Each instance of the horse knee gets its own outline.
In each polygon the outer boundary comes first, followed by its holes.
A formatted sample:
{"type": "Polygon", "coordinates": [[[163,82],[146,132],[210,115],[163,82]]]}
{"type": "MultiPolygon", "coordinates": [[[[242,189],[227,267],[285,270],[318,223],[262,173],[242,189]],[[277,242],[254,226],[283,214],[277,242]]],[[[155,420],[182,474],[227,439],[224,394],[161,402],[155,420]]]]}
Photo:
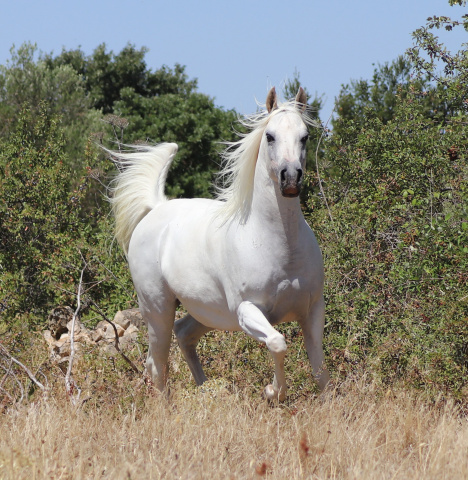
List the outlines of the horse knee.
{"type": "Polygon", "coordinates": [[[271,354],[281,355],[285,355],[286,351],[287,348],[285,339],[283,335],[277,332],[277,334],[270,336],[266,341],[267,348],[273,353],[271,354]]]}

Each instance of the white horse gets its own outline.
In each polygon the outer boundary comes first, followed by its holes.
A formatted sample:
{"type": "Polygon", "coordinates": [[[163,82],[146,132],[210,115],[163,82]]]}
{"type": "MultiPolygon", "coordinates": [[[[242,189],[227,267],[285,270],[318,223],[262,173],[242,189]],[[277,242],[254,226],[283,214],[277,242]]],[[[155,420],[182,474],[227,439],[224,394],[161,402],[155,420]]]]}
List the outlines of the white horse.
{"type": "Polygon", "coordinates": [[[141,312],[148,325],[149,341],[147,369],[157,387],[164,391],[168,372],[168,356],[173,328],[181,350],[198,386],[207,380],[196,352],[196,345],[204,334],[213,329],[236,331],[241,330],[267,346],[274,360],[275,370],[273,383],[264,389],[267,399],[284,400],[286,393],[284,366],[286,347],[285,337],[273,327],[282,322],[297,321],[301,327],[313,374],[320,388],[324,389],[329,380],[322,347],[324,323],[323,281],[324,271],[321,253],[314,235],[303,217],[299,197],[305,165],[308,125],[315,125],[306,112],[306,95],[301,87],[295,100],[278,105],[275,89],[271,88],[266,101],[267,110],[245,118],[243,123],[250,128],[250,132],[228,147],[224,155],[226,163],[222,173],[227,179],[226,186],[219,188],[217,200],[201,199],[167,199],[163,192],[169,167],[178,149],[177,144],[165,143],[155,146],[136,146],[131,153],[112,153],[123,166],[115,180],[112,199],[116,223],[116,237],[127,256],[141,312]],[[189,314],[174,323],[175,310],[179,300],[189,314]]]}

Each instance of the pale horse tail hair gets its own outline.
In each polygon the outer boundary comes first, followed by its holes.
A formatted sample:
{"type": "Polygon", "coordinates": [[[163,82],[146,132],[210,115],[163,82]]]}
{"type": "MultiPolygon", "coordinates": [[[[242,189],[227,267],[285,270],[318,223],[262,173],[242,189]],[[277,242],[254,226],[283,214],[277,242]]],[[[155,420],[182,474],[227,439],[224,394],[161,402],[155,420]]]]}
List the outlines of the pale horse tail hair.
{"type": "Polygon", "coordinates": [[[112,209],[115,219],[115,237],[127,256],[131,235],[138,224],[154,207],[163,202],[167,201],[164,191],[165,184],[169,168],[178,149],[177,143],[162,143],[155,146],[142,145],[128,146],[129,150],[124,152],[107,151],[118,167],[120,171],[111,183],[109,199],[112,205],[112,209]]]}

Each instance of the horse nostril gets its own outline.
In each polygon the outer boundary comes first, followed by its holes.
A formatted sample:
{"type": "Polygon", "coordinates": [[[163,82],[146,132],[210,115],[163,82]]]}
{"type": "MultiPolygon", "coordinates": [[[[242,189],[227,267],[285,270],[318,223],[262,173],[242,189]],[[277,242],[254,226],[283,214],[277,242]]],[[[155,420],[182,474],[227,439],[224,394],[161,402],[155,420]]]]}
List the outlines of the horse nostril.
{"type": "Polygon", "coordinates": [[[284,183],[285,181],[286,174],[287,170],[285,167],[282,171],[281,169],[280,175],[281,183],[284,183]]]}
{"type": "Polygon", "coordinates": [[[298,184],[301,180],[303,175],[303,173],[302,169],[298,169],[297,172],[297,182],[298,184]]]}

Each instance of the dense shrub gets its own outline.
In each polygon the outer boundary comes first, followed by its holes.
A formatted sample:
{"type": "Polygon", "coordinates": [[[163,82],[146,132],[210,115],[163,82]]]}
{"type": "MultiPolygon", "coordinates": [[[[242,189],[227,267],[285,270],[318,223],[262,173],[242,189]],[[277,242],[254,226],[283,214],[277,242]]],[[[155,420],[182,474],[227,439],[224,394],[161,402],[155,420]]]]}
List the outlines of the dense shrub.
{"type": "MultiPolygon", "coordinates": [[[[81,269],[86,264],[85,278],[86,289],[91,291],[96,301],[118,305],[123,301],[118,292],[125,291],[130,288],[121,286],[125,281],[125,262],[118,250],[112,248],[112,227],[108,218],[109,209],[99,201],[83,215],[82,204],[94,171],[100,171],[89,167],[77,180],[72,172],[64,152],[65,139],[57,117],[51,116],[45,104],[36,114],[25,108],[20,114],[15,132],[1,144],[0,163],[0,189],[2,193],[0,205],[0,302],[3,320],[9,322],[18,314],[30,314],[31,321],[44,325],[49,308],[62,303],[73,305],[81,269]]],[[[98,160],[89,147],[85,153],[90,165],[95,165],[98,160]]]]}
{"type": "Polygon", "coordinates": [[[441,390],[461,392],[467,381],[468,321],[467,273],[468,267],[467,164],[467,147],[464,137],[464,121],[453,118],[444,127],[428,118],[423,93],[415,88],[397,102],[393,119],[383,123],[374,110],[367,109],[359,124],[349,120],[341,120],[339,132],[328,139],[325,150],[329,168],[323,172],[322,180],[329,209],[319,196],[311,196],[309,203],[309,219],[318,237],[326,259],[327,273],[327,323],[326,345],[333,368],[344,373],[364,365],[385,382],[404,380],[416,386],[431,386],[441,390]]]}
{"type": "Polygon", "coordinates": [[[80,236],[80,230],[87,227],[79,221],[77,206],[84,184],[74,194],[69,194],[70,172],[65,166],[63,150],[64,139],[56,118],[50,118],[43,107],[39,114],[33,116],[30,110],[25,110],[20,114],[15,133],[3,144],[0,159],[0,181],[2,196],[0,207],[0,233],[1,297],[2,309],[39,313],[46,304],[53,304],[59,294],[58,286],[70,290],[74,282],[75,249],[72,245],[80,236]]]}
{"type": "MultiPolygon", "coordinates": [[[[399,382],[426,390],[431,395],[450,394],[466,401],[468,394],[468,213],[466,124],[468,112],[468,58],[465,47],[452,56],[429,30],[436,28],[468,28],[467,16],[462,23],[442,17],[430,18],[428,27],[415,32],[416,45],[406,58],[376,69],[372,83],[361,81],[343,87],[332,132],[313,130],[309,144],[309,172],[304,197],[304,212],[318,238],[325,257],[327,302],[325,346],[330,370],[335,377],[368,372],[386,388],[399,382]],[[434,60],[439,60],[444,68],[439,75],[434,60]]],[[[177,141],[181,146],[168,189],[171,195],[209,195],[211,175],[216,168],[216,141],[228,139],[233,113],[216,108],[212,99],[195,91],[196,82],[188,80],[182,66],[150,72],[143,60],[145,51],[128,47],[117,56],[100,47],[88,58],[80,50],[42,59],[36,66],[27,47],[18,58],[29,58],[26,69],[48,88],[23,90],[32,106],[13,119],[18,107],[11,77],[26,80],[20,68],[0,69],[0,93],[5,101],[1,104],[0,157],[0,328],[26,313],[28,321],[44,326],[49,308],[58,304],[75,305],[77,282],[85,266],[82,312],[88,323],[99,319],[98,307],[111,316],[117,309],[136,305],[125,257],[113,243],[112,222],[103,194],[112,165],[98,155],[88,143],[80,162],[67,158],[62,127],[81,137],[102,114],[96,109],[80,131],[74,128],[75,114],[65,116],[63,126],[51,107],[33,102],[62,78],[66,86],[75,85],[71,112],[80,112],[89,100],[109,115],[104,118],[123,140],[177,141]],[[83,104],[80,93],[89,95],[83,104]]],[[[271,360],[265,347],[242,335],[211,332],[199,344],[207,373],[222,375],[241,386],[257,386],[271,375],[271,360]]],[[[311,392],[310,372],[298,325],[280,325],[289,345],[288,382],[296,392],[311,392]]],[[[284,88],[288,96],[296,92],[298,76],[284,88]]],[[[319,112],[320,98],[311,102],[319,112]]]]}

